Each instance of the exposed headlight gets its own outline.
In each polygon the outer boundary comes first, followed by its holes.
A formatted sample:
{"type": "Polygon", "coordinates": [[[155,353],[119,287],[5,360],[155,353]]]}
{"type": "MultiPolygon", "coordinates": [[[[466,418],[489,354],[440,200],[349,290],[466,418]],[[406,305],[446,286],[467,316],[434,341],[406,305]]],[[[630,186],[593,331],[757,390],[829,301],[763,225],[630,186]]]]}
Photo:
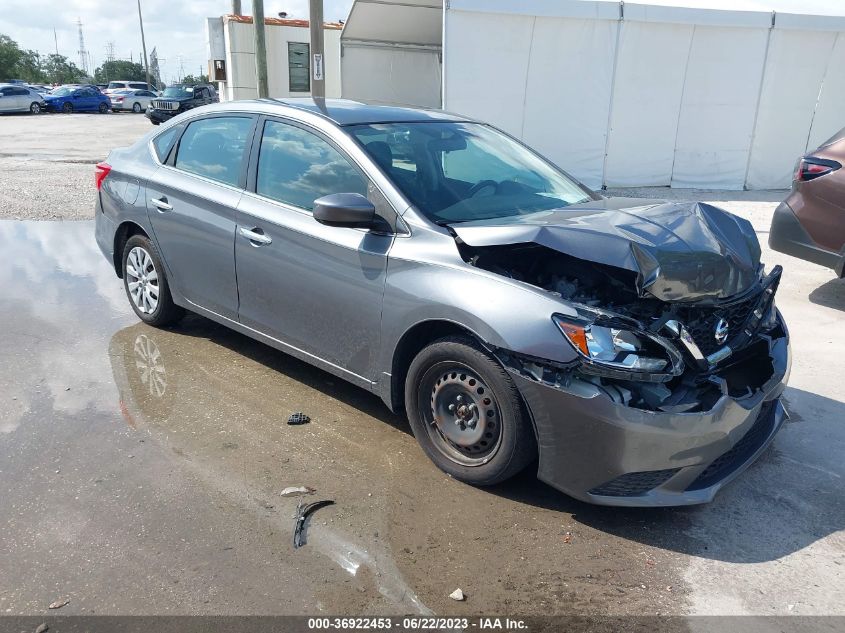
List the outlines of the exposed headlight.
{"type": "Polygon", "coordinates": [[[599,325],[592,322],[569,320],[556,315],[553,319],[572,346],[583,356],[596,363],[616,369],[654,373],[666,371],[672,362],[667,348],[650,335],[626,329],[599,325]]]}

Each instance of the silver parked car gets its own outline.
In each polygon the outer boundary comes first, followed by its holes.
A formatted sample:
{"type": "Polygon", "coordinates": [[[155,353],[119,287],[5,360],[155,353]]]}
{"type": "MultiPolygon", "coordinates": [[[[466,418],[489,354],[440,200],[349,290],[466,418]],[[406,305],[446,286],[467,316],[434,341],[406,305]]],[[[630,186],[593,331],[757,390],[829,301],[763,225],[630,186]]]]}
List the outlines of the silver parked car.
{"type": "Polygon", "coordinates": [[[45,104],[43,95],[31,88],[27,86],[19,84],[0,84],[0,113],[27,112],[35,114],[41,113],[45,108],[45,104]]]}
{"type": "Polygon", "coordinates": [[[158,327],[175,322],[189,309],[376,393],[394,411],[404,410],[421,447],[441,469],[458,479],[481,486],[501,482],[537,460],[539,478],[581,500],[610,505],[681,505],[707,502],[767,447],[787,417],[780,399],[790,368],[788,331],[773,301],[782,269],[763,270],[756,236],[749,222],[705,204],[602,198],[514,139],[488,125],[446,113],[333,100],[287,99],[213,104],[176,116],[129,148],[115,150],[97,167],[96,238],[124,285],[131,306],[141,320],[158,327]]]}
{"type": "Polygon", "coordinates": [[[113,111],[131,111],[137,113],[145,112],[149,106],[151,100],[157,96],[154,92],[147,90],[121,90],[119,91],[110,91],[108,95],[111,105],[113,111]]]}

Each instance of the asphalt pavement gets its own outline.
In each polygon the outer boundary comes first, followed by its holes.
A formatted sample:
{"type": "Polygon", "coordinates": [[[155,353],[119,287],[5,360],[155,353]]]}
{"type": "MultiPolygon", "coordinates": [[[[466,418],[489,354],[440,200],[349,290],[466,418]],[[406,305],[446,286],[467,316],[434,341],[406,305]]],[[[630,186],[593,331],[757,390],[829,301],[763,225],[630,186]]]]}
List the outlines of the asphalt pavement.
{"type": "Polygon", "coordinates": [[[841,598],[845,584],[845,388],[845,284],[826,269],[772,252],[765,245],[771,212],[785,192],[710,192],[642,189],[611,194],[710,200],[754,222],[767,264],[781,263],[785,270],[777,301],[790,327],[794,353],[792,375],[785,397],[792,418],[763,457],[708,505],[692,508],[628,510],[594,507],[569,498],[539,482],[530,470],[505,485],[479,490],[447,478],[421,453],[404,420],[391,414],[377,398],[338,379],[197,316],[172,329],[158,330],[139,323],[129,308],[122,285],[95,246],[93,235],[93,164],[152,128],[142,115],[0,116],[2,186],[0,190],[0,332],[0,588],[0,614],[41,615],[57,598],[70,598],[61,614],[550,614],[845,614],[841,598]],[[314,513],[302,548],[292,548],[296,499],[279,495],[289,485],[315,488],[307,500],[332,499],[335,503],[314,513]],[[300,411],[312,417],[309,425],[287,426],[288,415],[300,411]],[[462,603],[447,597],[457,587],[468,596],[462,603]],[[80,221],[18,221],[31,218],[84,219],[80,221]]]}

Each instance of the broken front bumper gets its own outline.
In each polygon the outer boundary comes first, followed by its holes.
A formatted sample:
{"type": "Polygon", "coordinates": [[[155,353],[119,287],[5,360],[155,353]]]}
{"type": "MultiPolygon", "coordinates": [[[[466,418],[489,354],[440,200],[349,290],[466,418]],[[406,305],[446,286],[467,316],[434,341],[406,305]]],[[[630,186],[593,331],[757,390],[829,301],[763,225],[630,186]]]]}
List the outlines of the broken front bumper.
{"type": "Polygon", "coordinates": [[[786,385],[791,363],[788,335],[783,325],[783,336],[770,341],[769,348],[773,371],[771,377],[752,394],[738,399],[724,394],[709,411],[693,413],[671,413],[643,410],[615,402],[592,383],[576,382],[565,388],[538,381],[515,371],[510,372],[526,402],[535,423],[540,456],[538,478],[575,498],[597,504],[624,506],[669,506],[708,503],[722,487],[749,466],[768,446],[788,416],[779,398],[786,385]]]}

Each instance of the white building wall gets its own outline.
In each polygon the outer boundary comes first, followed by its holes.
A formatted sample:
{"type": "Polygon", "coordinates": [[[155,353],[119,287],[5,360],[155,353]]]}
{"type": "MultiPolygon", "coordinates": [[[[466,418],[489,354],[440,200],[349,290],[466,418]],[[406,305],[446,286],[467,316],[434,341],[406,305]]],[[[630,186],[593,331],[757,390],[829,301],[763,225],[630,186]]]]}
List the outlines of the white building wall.
{"type": "MultiPolygon", "coordinates": [[[[226,44],[227,82],[225,82],[225,95],[227,100],[258,98],[253,25],[224,18],[224,32],[226,44]]],[[[290,92],[289,85],[288,42],[308,43],[310,39],[309,28],[268,24],[265,30],[267,53],[268,79],[268,90],[270,98],[309,96],[308,92],[290,92]]],[[[340,65],[340,29],[324,29],[326,96],[332,98],[338,98],[341,92],[340,65]]]]}
{"type": "Polygon", "coordinates": [[[342,93],[343,98],[374,103],[411,105],[416,107],[439,108],[441,104],[441,73],[440,50],[420,47],[382,45],[351,41],[342,41],[341,73],[342,93]]]}
{"type": "Polygon", "coordinates": [[[518,4],[493,0],[451,0],[444,12],[444,108],[492,122],[531,145],[590,186],[660,186],[732,188],[788,188],[796,158],[845,126],[845,73],[840,72],[845,60],[845,17],[777,14],[773,28],[771,12],[697,9],[627,3],[620,21],[618,2],[526,0],[518,4]]]}

